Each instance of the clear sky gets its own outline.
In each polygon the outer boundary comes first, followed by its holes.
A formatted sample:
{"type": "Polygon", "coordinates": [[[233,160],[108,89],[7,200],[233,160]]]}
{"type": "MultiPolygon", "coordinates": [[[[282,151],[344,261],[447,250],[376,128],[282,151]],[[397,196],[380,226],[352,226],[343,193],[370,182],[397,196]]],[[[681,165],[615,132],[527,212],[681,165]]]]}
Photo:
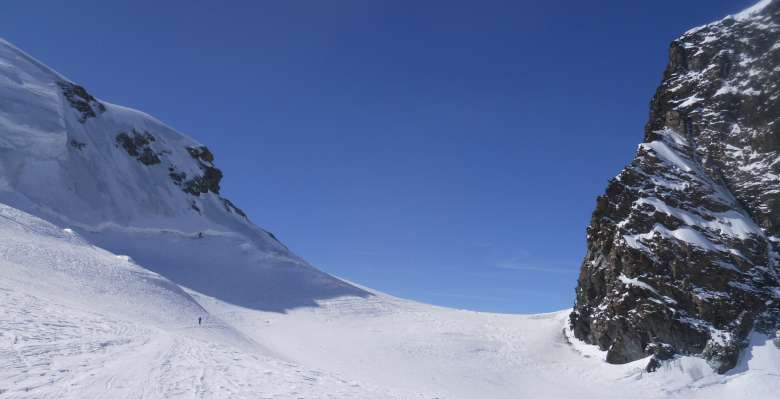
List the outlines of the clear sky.
{"type": "Polygon", "coordinates": [[[670,41],[688,29],[749,7],[753,0],[561,1],[380,1],[366,0],[230,1],[5,1],[0,12],[0,35],[109,102],[142,109],[211,147],[225,176],[222,193],[244,209],[257,224],[273,232],[292,249],[321,269],[355,282],[399,296],[453,307],[504,312],[542,312],[571,307],[580,262],[585,252],[585,231],[598,194],[632,157],[648,114],[648,103],[661,77],[670,41]]]}

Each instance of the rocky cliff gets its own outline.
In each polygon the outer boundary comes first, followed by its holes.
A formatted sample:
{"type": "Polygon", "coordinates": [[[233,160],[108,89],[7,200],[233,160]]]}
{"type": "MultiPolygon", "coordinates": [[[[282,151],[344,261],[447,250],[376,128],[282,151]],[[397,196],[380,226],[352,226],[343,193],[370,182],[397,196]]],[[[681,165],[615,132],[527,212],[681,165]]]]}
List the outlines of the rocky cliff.
{"type": "Polygon", "coordinates": [[[578,281],[575,308],[571,315],[571,327],[576,337],[606,350],[609,363],[624,363],[652,355],[647,368],[653,370],[663,361],[677,354],[702,355],[720,373],[733,368],[751,330],[776,333],[780,319],[780,257],[778,253],[780,241],[780,92],[780,0],[765,0],[741,13],[689,31],[671,44],[668,64],[659,87],[650,104],[650,117],[634,160],[609,182],[605,195],[600,196],[587,231],[587,251],[578,281]]]}

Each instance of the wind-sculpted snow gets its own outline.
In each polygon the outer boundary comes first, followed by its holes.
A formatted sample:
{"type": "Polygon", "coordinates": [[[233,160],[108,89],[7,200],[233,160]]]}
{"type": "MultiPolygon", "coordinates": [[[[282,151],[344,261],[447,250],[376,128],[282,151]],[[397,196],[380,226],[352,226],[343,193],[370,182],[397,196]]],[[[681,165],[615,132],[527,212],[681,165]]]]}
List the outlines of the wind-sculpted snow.
{"type": "Polygon", "coordinates": [[[316,306],[316,300],[345,296],[368,296],[367,292],[317,270],[292,253],[271,234],[254,225],[238,207],[220,195],[221,172],[214,164],[215,156],[203,145],[144,113],[112,104],[97,98],[83,87],[71,82],[5,41],[0,40],[0,195],[0,201],[58,224],[69,226],[92,243],[144,261],[145,267],[189,288],[244,306],[283,312],[299,306],[316,306]]]}
{"type": "Polygon", "coordinates": [[[703,355],[718,372],[725,372],[735,366],[752,330],[774,335],[780,326],[780,258],[777,247],[780,224],[780,43],[780,0],[766,0],[738,15],[689,31],[671,45],[669,63],[660,86],[651,103],[651,116],[635,158],[608,186],[606,194],[599,198],[588,232],[588,250],[579,279],[576,307],[571,317],[575,336],[607,351],[607,361],[622,363],[653,355],[647,369],[653,369],[676,354],[703,355]]]}

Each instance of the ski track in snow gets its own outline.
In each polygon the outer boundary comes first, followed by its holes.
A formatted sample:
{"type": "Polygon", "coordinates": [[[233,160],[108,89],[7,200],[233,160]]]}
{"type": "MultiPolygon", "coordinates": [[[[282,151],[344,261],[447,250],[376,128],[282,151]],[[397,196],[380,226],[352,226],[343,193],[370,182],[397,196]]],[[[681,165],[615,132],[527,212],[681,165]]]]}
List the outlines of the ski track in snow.
{"type": "Polygon", "coordinates": [[[70,230],[58,227],[0,203],[0,398],[346,398],[384,398],[390,396],[332,373],[304,367],[269,356],[269,350],[254,342],[214,315],[209,315],[194,299],[178,286],[122,257],[93,246],[70,230]],[[205,316],[204,325],[197,325],[198,316],[205,316]]]}
{"type": "Polygon", "coordinates": [[[245,352],[235,347],[212,343],[187,335],[184,329],[210,328],[193,326],[171,331],[165,331],[74,309],[34,296],[3,287],[0,291],[0,371],[0,398],[207,398],[216,397],[245,398],[349,398],[384,397],[381,393],[367,391],[355,383],[320,372],[303,369],[292,364],[245,352]]]}
{"type": "Polygon", "coordinates": [[[536,315],[502,315],[443,308],[395,298],[375,291],[368,297],[338,297],[284,312],[268,311],[238,306],[174,284],[125,258],[91,245],[76,233],[0,204],[0,398],[225,398],[502,399],[595,397],[604,398],[721,398],[732,397],[771,398],[780,388],[780,352],[771,339],[756,335],[736,370],[719,376],[701,359],[681,357],[665,364],[655,373],[643,372],[646,359],[623,365],[607,365],[597,348],[566,338],[564,332],[568,311],[536,315]]]}
{"type": "Polygon", "coordinates": [[[502,315],[443,308],[407,301],[376,292],[370,297],[342,297],[318,301],[317,305],[278,312],[246,308],[180,287],[128,260],[91,245],[76,233],[0,204],[0,398],[303,398],[496,399],[595,397],[606,398],[655,398],[732,397],[737,393],[767,399],[780,388],[780,351],[768,339],[754,336],[754,344],[735,371],[725,376],[716,375],[700,358],[681,358],[664,365],[657,373],[644,373],[645,359],[624,365],[607,365],[592,347],[568,340],[563,333],[568,311],[536,315],[502,315]],[[205,318],[202,326],[197,325],[198,316],[205,318]]]}

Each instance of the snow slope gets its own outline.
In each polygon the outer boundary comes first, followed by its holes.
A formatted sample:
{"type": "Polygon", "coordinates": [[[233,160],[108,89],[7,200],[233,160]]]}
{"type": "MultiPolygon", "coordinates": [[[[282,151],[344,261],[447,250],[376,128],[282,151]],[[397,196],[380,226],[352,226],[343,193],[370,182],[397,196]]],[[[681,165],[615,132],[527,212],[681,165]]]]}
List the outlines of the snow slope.
{"type": "Polygon", "coordinates": [[[403,300],[376,293],[375,297],[364,299],[346,298],[324,301],[319,308],[301,308],[284,315],[235,308],[212,299],[194,296],[202,305],[254,339],[290,360],[309,367],[326,368],[376,386],[392,387],[392,393],[401,398],[626,398],[651,398],[736,397],[771,398],[780,386],[780,349],[763,335],[753,335],[753,346],[745,355],[737,369],[725,376],[716,374],[701,358],[681,357],[670,362],[654,373],[645,372],[646,359],[623,365],[605,363],[603,352],[594,347],[580,343],[564,332],[569,310],[540,315],[503,315],[442,308],[403,300]]]}
{"type": "Polygon", "coordinates": [[[382,394],[325,372],[300,367],[270,356],[270,351],[247,338],[217,317],[210,315],[186,292],[161,276],[141,268],[125,256],[118,256],[91,245],[75,234],[5,205],[0,205],[0,398],[138,398],[203,397],[266,398],[348,398],[387,397],[382,394]],[[207,318],[203,326],[197,326],[197,317],[207,318]]]}
{"type": "Polygon", "coordinates": [[[598,350],[570,339],[563,331],[569,310],[541,315],[498,315],[442,308],[398,299],[376,292],[369,298],[350,296],[320,301],[316,307],[301,307],[284,313],[241,307],[180,287],[123,256],[95,247],[74,232],[0,204],[0,398],[169,398],[173,397],[224,398],[565,398],[577,397],[706,398],[735,397],[770,398],[780,387],[780,350],[766,337],[754,334],[752,348],[746,352],[738,367],[727,375],[716,375],[701,358],[677,358],[654,373],[645,373],[643,360],[619,366],[607,364],[598,350]],[[204,325],[197,326],[197,317],[204,317],[204,325]]]}
{"type": "Polygon", "coordinates": [[[301,306],[313,306],[318,299],[348,295],[367,296],[366,292],[319,271],[291,252],[272,235],[251,223],[239,209],[218,194],[220,173],[214,166],[210,152],[203,154],[204,146],[144,113],[99,100],[9,43],[0,39],[0,197],[1,202],[61,225],[66,225],[101,247],[142,260],[144,266],[190,288],[244,306],[267,310],[282,311],[301,306]]]}

